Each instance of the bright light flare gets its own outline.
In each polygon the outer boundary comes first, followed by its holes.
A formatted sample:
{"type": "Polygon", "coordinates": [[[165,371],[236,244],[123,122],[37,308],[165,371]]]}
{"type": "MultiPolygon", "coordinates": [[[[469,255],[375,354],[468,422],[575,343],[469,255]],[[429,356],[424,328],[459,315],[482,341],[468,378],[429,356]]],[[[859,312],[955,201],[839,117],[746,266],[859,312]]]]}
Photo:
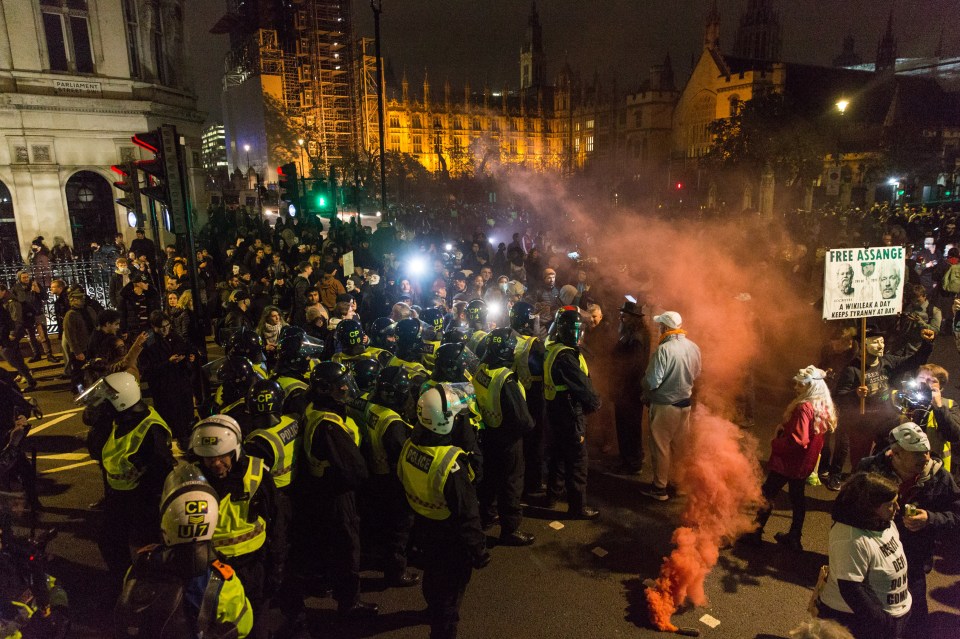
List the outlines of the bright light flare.
{"type": "Polygon", "coordinates": [[[444,250],[448,252],[452,251],[453,247],[452,243],[446,243],[444,246],[444,250]]]}
{"type": "Polygon", "coordinates": [[[892,186],[895,186],[899,184],[899,178],[889,178],[888,180],[888,184],[892,186]]]}
{"type": "Polygon", "coordinates": [[[503,310],[503,305],[497,302],[491,302],[487,304],[487,308],[488,314],[494,316],[499,317],[503,310]]]}
{"type": "Polygon", "coordinates": [[[407,266],[407,273],[412,276],[417,277],[424,275],[427,271],[427,262],[425,258],[421,256],[414,256],[409,259],[407,266]]]}
{"type": "Polygon", "coordinates": [[[836,102],[836,107],[842,115],[850,104],[849,100],[841,99],[836,102]]]}

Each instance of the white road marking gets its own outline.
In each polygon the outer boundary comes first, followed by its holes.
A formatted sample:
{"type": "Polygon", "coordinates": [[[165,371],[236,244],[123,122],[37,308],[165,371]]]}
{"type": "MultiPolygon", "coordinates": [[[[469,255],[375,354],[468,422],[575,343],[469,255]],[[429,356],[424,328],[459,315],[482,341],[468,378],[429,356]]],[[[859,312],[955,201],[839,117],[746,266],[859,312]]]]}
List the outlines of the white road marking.
{"type": "Polygon", "coordinates": [[[69,419],[75,415],[75,413],[61,415],[37,427],[31,429],[29,435],[34,435],[52,426],[69,419]]]}
{"type": "Polygon", "coordinates": [[[38,455],[37,460],[52,460],[73,461],[77,461],[85,459],[89,457],[88,453],[75,452],[71,453],[66,453],[43,455],[38,455]]]}
{"type": "Polygon", "coordinates": [[[40,474],[48,474],[66,471],[97,463],[96,460],[89,460],[80,462],[59,467],[52,469],[41,471],[40,474]]]}
{"type": "Polygon", "coordinates": [[[74,413],[83,411],[85,407],[81,407],[77,408],[72,409],[45,414],[44,417],[53,417],[69,413],[74,413]]]}

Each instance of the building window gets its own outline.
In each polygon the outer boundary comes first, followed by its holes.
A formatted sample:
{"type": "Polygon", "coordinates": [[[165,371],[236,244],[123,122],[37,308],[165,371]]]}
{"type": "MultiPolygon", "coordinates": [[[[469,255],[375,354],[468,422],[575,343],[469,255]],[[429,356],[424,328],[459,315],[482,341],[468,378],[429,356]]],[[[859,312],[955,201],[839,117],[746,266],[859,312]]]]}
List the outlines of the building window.
{"type": "Polygon", "coordinates": [[[509,151],[511,155],[516,156],[518,153],[518,145],[516,140],[510,140],[509,147],[509,151]]]}
{"type": "Polygon", "coordinates": [[[139,47],[139,32],[136,8],[136,3],[132,0],[123,0],[123,8],[126,27],[126,34],[130,72],[132,78],[141,78],[141,71],[139,47]]]}
{"type": "Polygon", "coordinates": [[[95,73],[89,32],[86,0],[43,0],[41,4],[43,8],[42,16],[50,70],[75,73],[95,73]]]}
{"type": "Polygon", "coordinates": [[[400,128],[400,118],[396,115],[391,115],[389,121],[389,126],[392,128],[400,128]]]}
{"type": "Polygon", "coordinates": [[[399,152],[400,148],[400,135],[390,135],[390,150],[399,152]]]}
{"type": "Polygon", "coordinates": [[[586,129],[593,129],[594,127],[594,120],[591,119],[586,122],[586,129]]]}
{"type": "Polygon", "coordinates": [[[423,153],[422,142],[422,135],[413,135],[413,153],[418,154],[423,153]]]}
{"type": "Polygon", "coordinates": [[[580,140],[581,139],[577,138],[574,141],[574,149],[576,153],[579,153],[580,149],[580,140]]]}
{"type": "Polygon", "coordinates": [[[591,153],[594,149],[594,136],[589,134],[586,138],[586,152],[591,153]]]}
{"type": "Polygon", "coordinates": [[[475,117],[474,119],[473,117],[473,127],[472,125],[473,130],[477,131],[481,130],[481,120],[479,117],[475,117]]]}
{"type": "Polygon", "coordinates": [[[422,128],[421,119],[419,115],[414,115],[412,119],[412,128],[418,129],[422,128]]]}

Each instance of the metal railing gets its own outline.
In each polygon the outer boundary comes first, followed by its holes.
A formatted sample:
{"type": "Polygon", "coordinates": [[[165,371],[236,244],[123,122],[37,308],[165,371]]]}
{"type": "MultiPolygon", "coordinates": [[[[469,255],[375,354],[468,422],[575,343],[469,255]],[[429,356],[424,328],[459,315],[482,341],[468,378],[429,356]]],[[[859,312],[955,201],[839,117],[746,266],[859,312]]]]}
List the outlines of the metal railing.
{"type": "Polygon", "coordinates": [[[48,292],[50,284],[55,279],[62,279],[67,285],[78,284],[82,286],[89,297],[98,301],[105,307],[110,307],[109,292],[110,279],[115,267],[113,260],[98,260],[89,258],[60,262],[50,262],[49,266],[40,267],[22,263],[0,263],[0,281],[11,287],[17,282],[19,272],[23,270],[30,272],[43,290],[49,294],[43,310],[46,318],[48,333],[59,333],[60,329],[54,310],[54,296],[48,292]]]}

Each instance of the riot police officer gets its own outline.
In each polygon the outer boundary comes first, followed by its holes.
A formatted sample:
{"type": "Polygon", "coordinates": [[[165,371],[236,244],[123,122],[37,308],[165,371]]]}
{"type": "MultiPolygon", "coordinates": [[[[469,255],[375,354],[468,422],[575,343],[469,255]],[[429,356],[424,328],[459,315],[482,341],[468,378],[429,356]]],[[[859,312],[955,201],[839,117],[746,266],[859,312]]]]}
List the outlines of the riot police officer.
{"type": "Polygon", "coordinates": [[[521,546],[533,544],[533,535],[519,531],[522,515],[521,499],[524,469],[522,447],[522,437],[534,427],[533,419],[528,411],[524,390],[511,367],[517,343],[516,336],[511,328],[500,328],[490,332],[483,361],[473,378],[477,404],[483,417],[485,428],[480,441],[485,463],[484,477],[478,488],[481,511],[481,523],[486,528],[493,525],[499,513],[500,543],[504,545],[521,546]]]}
{"type": "Polygon", "coordinates": [[[216,414],[223,414],[243,404],[246,393],[253,381],[264,378],[256,370],[250,360],[241,355],[232,355],[225,358],[217,372],[217,377],[221,382],[214,394],[208,406],[201,410],[201,415],[216,414]]]}
{"type": "Polygon", "coordinates": [[[480,523],[478,502],[472,482],[470,466],[466,462],[463,451],[452,444],[450,434],[455,416],[466,406],[469,394],[465,385],[443,385],[424,392],[418,402],[418,425],[402,449],[398,471],[409,504],[415,513],[415,535],[424,553],[423,594],[428,606],[432,639],[450,639],[456,637],[461,603],[474,568],[482,568],[489,563],[490,557],[480,523]]]}
{"type": "Polygon", "coordinates": [[[350,360],[363,359],[375,359],[383,366],[387,365],[392,357],[392,353],[384,349],[366,344],[367,339],[360,322],[350,319],[345,319],[338,323],[335,330],[335,339],[341,351],[331,357],[332,361],[347,364],[350,360]]]}
{"type": "Polygon", "coordinates": [[[382,552],[384,577],[388,584],[398,586],[411,586],[419,583],[419,577],[407,572],[407,547],[413,520],[412,513],[406,505],[403,490],[396,473],[401,448],[409,437],[413,427],[399,414],[404,410],[411,391],[411,384],[404,368],[392,366],[384,368],[378,375],[362,416],[362,422],[366,436],[364,450],[371,476],[365,494],[376,543],[382,552]]]}
{"type": "Polygon", "coordinates": [[[543,368],[545,353],[544,345],[539,336],[539,317],[533,305],[526,302],[518,302],[511,307],[509,316],[510,326],[517,334],[517,343],[512,367],[525,391],[528,410],[534,420],[534,428],[524,436],[523,444],[524,460],[524,494],[529,498],[544,497],[544,445],[545,423],[543,385],[543,368]]]}
{"type": "Polygon", "coordinates": [[[395,354],[397,347],[395,330],[396,324],[390,317],[379,317],[370,324],[368,333],[370,338],[370,344],[374,347],[382,349],[395,354]]]}
{"type": "Polygon", "coordinates": [[[160,518],[163,543],[142,547],[125,577],[121,595],[116,606],[113,623],[115,637],[156,637],[160,639],[179,639],[183,637],[247,637],[253,626],[253,611],[239,576],[215,551],[212,540],[219,516],[219,505],[216,493],[196,466],[183,463],[170,472],[164,483],[160,507],[160,518]]]}
{"type": "Polygon", "coordinates": [[[171,430],[155,410],[143,402],[140,389],[134,376],[127,372],[118,372],[102,378],[77,398],[76,402],[89,406],[98,406],[106,401],[112,409],[106,412],[109,422],[102,425],[110,433],[104,438],[101,450],[91,450],[91,456],[100,460],[107,484],[104,506],[102,530],[98,540],[105,562],[118,583],[130,562],[130,551],[156,541],[159,529],[159,502],[164,480],[174,465],[171,430]]]}
{"type": "Polygon", "coordinates": [[[356,422],[346,414],[346,403],[359,395],[356,385],[346,366],[333,362],[321,362],[312,370],[309,396],[310,402],[304,417],[303,453],[306,465],[301,488],[296,496],[298,559],[311,572],[317,572],[316,557],[322,559],[332,583],[333,593],[340,614],[347,617],[368,617],[378,614],[378,605],[360,600],[360,547],[356,492],[368,478],[368,470],[360,450],[361,434],[356,422]],[[318,550],[315,541],[317,535],[322,541],[318,550]]]}
{"type": "Polygon", "coordinates": [[[248,455],[262,459],[269,470],[277,489],[283,493],[288,492],[295,478],[298,457],[300,452],[300,424],[298,415],[283,414],[285,394],[277,381],[271,380],[257,380],[250,388],[245,399],[245,410],[237,419],[245,436],[243,442],[244,450],[248,455]]]}
{"type": "Polygon", "coordinates": [[[267,637],[269,629],[268,602],[281,584],[287,552],[286,518],[279,505],[276,487],[263,459],[243,453],[241,428],[235,419],[225,415],[212,415],[195,424],[191,437],[191,452],[201,459],[201,467],[219,497],[219,518],[212,538],[214,549],[227,558],[240,576],[253,610],[255,624],[250,636],[257,638],[267,637]]]}
{"type": "Polygon", "coordinates": [[[442,337],[444,333],[445,321],[445,313],[441,308],[432,307],[424,310],[420,317],[427,327],[423,342],[423,360],[425,365],[431,369],[434,367],[435,355],[442,342],[442,337]]]}
{"type": "Polygon", "coordinates": [[[561,481],[565,482],[570,516],[592,520],[599,515],[598,511],[586,504],[586,489],[588,466],[587,451],[585,443],[586,415],[600,409],[600,398],[592,386],[586,362],[579,350],[581,331],[581,316],[577,307],[566,306],[559,309],[547,340],[544,367],[544,396],[546,400],[546,412],[551,430],[551,446],[548,469],[547,504],[552,508],[559,494],[561,481]]]}
{"type": "Polygon", "coordinates": [[[308,379],[311,366],[311,357],[320,355],[323,348],[309,342],[303,328],[284,326],[278,340],[278,363],[270,379],[277,382],[284,392],[285,398],[282,410],[283,414],[301,415],[307,404],[308,379]]]}
{"type": "Polygon", "coordinates": [[[406,369],[409,377],[417,388],[430,377],[430,372],[423,364],[423,323],[414,318],[406,318],[398,322],[396,327],[397,343],[397,354],[390,360],[389,366],[401,366],[406,369]]]}
{"type": "Polygon", "coordinates": [[[471,300],[467,305],[466,312],[468,333],[467,348],[481,359],[483,358],[484,342],[488,334],[487,330],[488,328],[487,317],[488,311],[486,301],[479,299],[471,300]]]}
{"type": "Polygon", "coordinates": [[[245,328],[241,328],[229,336],[224,347],[225,354],[229,357],[235,355],[246,357],[252,364],[259,376],[263,378],[267,377],[266,359],[263,348],[262,338],[254,331],[245,328]]]}

